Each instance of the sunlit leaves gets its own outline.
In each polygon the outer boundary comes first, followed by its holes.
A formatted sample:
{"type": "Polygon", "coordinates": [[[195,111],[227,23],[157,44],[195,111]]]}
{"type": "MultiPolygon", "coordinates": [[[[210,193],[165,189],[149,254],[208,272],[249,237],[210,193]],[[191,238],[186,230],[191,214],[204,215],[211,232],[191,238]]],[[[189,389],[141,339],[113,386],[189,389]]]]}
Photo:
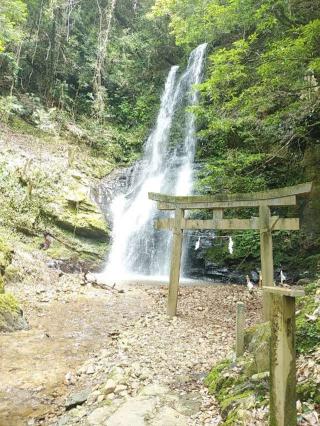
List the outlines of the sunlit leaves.
{"type": "Polygon", "coordinates": [[[22,29],[22,25],[25,21],[27,14],[26,4],[25,4],[24,0],[1,0],[0,5],[0,52],[5,49],[6,44],[13,42],[18,42],[21,38],[23,34],[22,29]]]}

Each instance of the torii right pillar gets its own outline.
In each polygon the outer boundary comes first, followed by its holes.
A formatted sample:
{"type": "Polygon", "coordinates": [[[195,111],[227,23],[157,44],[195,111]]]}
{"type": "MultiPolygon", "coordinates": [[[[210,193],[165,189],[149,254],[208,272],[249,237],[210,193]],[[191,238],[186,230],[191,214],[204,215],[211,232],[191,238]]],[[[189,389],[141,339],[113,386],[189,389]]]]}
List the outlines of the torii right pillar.
{"type": "Polygon", "coordinates": [[[283,288],[275,287],[264,287],[264,293],[269,295],[272,301],[271,312],[271,330],[270,353],[270,409],[269,426],[296,426],[297,422],[296,399],[296,359],[295,336],[295,297],[304,296],[304,290],[300,289],[283,288]]]}

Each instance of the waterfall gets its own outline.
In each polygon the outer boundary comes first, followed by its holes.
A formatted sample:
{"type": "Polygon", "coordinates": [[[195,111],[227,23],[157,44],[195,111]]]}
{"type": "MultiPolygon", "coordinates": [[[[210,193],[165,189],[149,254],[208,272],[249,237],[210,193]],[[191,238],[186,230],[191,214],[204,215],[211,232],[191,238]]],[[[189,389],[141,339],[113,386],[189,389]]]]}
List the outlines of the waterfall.
{"type": "Polygon", "coordinates": [[[196,104],[198,99],[198,92],[192,87],[201,81],[206,45],[202,44],[191,53],[186,70],[179,77],[179,66],[173,66],[169,72],[161,99],[160,108],[155,126],[146,142],[142,162],[136,166],[132,185],[128,193],[119,195],[112,201],[113,230],[112,235],[112,245],[107,265],[103,273],[106,279],[123,278],[135,275],[167,275],[169,271],[169,263],[170,235],[166,232],[158,232],[154,230],[153,221],[158,215],[154,202],[148,200],[148,192],[157,192],[186,195],[192,192],[193,172],[193,163],[196,143],[195,126],[195,116],[185,108],[196,104]]]}

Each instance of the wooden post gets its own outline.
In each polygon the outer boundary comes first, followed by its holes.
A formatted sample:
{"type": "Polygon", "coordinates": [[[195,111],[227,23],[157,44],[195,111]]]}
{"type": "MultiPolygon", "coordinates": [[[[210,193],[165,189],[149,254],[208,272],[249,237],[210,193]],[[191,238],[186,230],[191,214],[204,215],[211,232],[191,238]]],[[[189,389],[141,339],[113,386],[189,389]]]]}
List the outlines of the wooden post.
{"type": "Polygon", "coordinates": [[[296,403],[296,365],[295,342],[295,297],[304,296],[304,291],[284,288],[270,287],[264,287],[264,292],[268,293],[272,300],[271,321],[270,365],[270,426],[296,426],[297,422],[296,403]]]}
{"type": "MultiPolygon", "coordinates": [[[[261,265],[262,281],[262,286],[274,286],[273,276],[274,272],[273,263],[272,236],[270,221],[271,216],[270,209],[266,204],[261,204],[259,208],[260,236],[261,265]]],[[[263,297],[263,318],[266,322],[270,320],[270,306],[271,304],[270,299],[270,295],[264,292],[263,297]]]]}
{"type": "Polygon", "coordinates": [[[236,356],[237,358],[244,354],[244,340],[245,320],[245,313],[244,311],[245,307],[244,303],[240,302],[237,302],[236,326],[236,356]]]}
{"type": "Polygon", "coordinates": [[[182,221],[184,214],[184,210],[177,208],[175,210],[174,227],[173,234],[172,251],[171,260],[170,277],[168,299],[168,314],[171,318],[176,315],[177,303],[179,286],[180,270],[181,262],[182,246],[183,236],[182,225],[182,221]]]}

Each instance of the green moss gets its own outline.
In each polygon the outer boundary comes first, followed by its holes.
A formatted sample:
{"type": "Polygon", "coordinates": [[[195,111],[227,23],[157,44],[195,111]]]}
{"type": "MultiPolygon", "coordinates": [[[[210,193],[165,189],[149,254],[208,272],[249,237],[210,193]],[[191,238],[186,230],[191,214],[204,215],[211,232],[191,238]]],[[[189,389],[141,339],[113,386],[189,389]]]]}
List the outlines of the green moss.
{"type": "Polygon", "coordinates": [[[0,311],[1,313],[8,312],[19,312],[19,306],[17,301],[14,297],[14,296],[8,293],[4,294],[1,294],[0,297],[0,311]]]}
{"type": "Polygon", "coordinates": [[[299,313],[296,318],[296,333],[297,353],[306,353],[311,351],[319,345],[320,345],[320,320],[319,316],[314,322],[308,319],[307,315],[312,315],[315,310],[320,304],[315,300],[315,296],[316,292],[320,291],[320,284],[318,280],[317,282],[309,284],[306,288],[307,296],[303,297],[298,300],[298,309],[299,313]]]}
{"type": "Polygon", "coordinates": [[[263,323],[250,328],[246,330],[245,345],[247,351],[243,357],[239,358],[234,363],[229,360],[225,360],[219,363],[212,369],[205,382],[209,389],[209,392],[214,394],[220,406],[222,416],[224,420],[224,425],[245,425],[247,420],[245,417],[247,412],[253,405],[257,407],[265,406],[267,403],[269,383],[269,375],[266,373],[260,373],[266,366],[265,359],[267,359],[267,371],[269,364],[269,357],[268,352],[270,336],[270,323],[263,323]]]}
{"type": "Polygon", "coordinates": [[[26,321],[22,315],[22,312],[20,308],[16,299],[11,294],[5,293],[7,294],[0,294],[0,331],[8,332],[16,330],[28,329],[28,325],[26,321]]]}
{"type": "Polygon", "coordinates": [[[48,137],[48,134],[31,124],[16,115],[14,115],[10,120],[9,124],[11,129],[21,133],[37,137],[45,138],[48,137]]]}
{"type": "Polygon", "coordinates": [[[3,294],[4,293],[4,289],[5,285],[4,284],[4,280],[2,276],[0,276],[0,294],[3,294]]]}
{"type": "Polygon", "coordinates": [[[216,387],[219,380],[224,369],[225,370],[229,365],[230,367],[231,361],[229,360],[224,360],[220,362],[216,364],[216,365],[211,371],[205,380],[206,387],[207,385],[209,389],[209,392],[214,393],[216,392],[216,387]]]}
{"type": "Polygon", "coordinates": [[[254,395],[254,391],[249,390],[242,393],[236,394],[229,397],[220,402],[222,413],[223,417],[227,417],[227,413],[243,402],[249,397],[254,395]]]}
{"type": "Polygon", "coordinates": [[[302,401],[306,402],[310,402],[318,404],[320,404],[320,386],[319,384],[314,382],[314,381],[309,380],[309,381],[297,384],[297,398],[302,401]]]}
{"type": "Polygon", "coordinates": [[[50,217],[52,222],[62,229],[62,230],[70,232],[77,236],[91,238],[100,241],[106,241],[108,238],[108,230],[106,222],[102,214],[97,207],[84,193],[84,188],[83,188],[69,192],[64,197],[60,196],[55,197],[45,208],[44,215],[50,217]]]}
{"type": "Polygon", "coordinates": [[[238,410],[232,410],[228,415],[222,425],[225,426],[229,426],[242,425],[243,423],[243,422],[239,417],[239,415],[238,410]]]}
{"type": "Polygon", "coordinates": [[[12,259],[12,248],[5,242],[0,237],[0,274],[2,274],[2,276],[5,272],[5,268],[11,263],[12,259]]]}
{"type": "Polygon", "coordinates": [[[68,260],[75,255],[74,251],[73,251],[69,249],[63,245],[55,241],[47,251],[47,253],[51,258],[59,260],[68,260]]]}
{"type": "Polygon", "coordinates": [[[15,279],[15,278],[19,276],[19,269],[11,264],[5,269],[5,276],[6,280],[11,281],[15,279]]]}

